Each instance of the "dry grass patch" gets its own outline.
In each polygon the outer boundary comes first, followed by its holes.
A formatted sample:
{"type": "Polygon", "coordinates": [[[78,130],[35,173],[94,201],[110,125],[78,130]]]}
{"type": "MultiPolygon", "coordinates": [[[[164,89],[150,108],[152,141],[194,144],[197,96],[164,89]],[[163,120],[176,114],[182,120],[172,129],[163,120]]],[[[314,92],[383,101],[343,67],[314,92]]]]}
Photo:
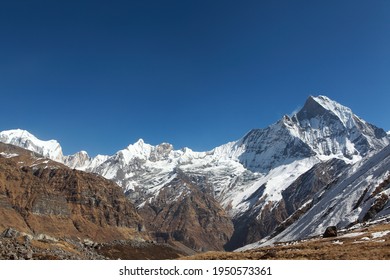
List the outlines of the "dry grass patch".
{"type": "Polygon", "coordinates": [[[207,260],[252,260],[256,259],[281,260],[390,260],[390,224],[385,225],[378,225],[362,229],[349,232],[343,237],[343,235],[333,238],[316,238],[298,242],[282,243],[272,246],[265,247],[244,252],[209,252],[188,257],[184,259],[207,260]]]}

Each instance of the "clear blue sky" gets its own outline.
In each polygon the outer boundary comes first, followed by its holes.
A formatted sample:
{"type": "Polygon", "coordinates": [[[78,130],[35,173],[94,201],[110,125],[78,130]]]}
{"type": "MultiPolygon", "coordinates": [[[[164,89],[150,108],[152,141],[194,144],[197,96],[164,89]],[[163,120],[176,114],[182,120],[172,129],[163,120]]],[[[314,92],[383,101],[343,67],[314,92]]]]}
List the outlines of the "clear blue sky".
{"type": "Polygon", "coordinates": [[[141,138],[152,144],[170,141],[177,149],[187,146],[195,150],[208,150],[218,145],[238,139],[251,129],[265,127],[302,105],[309,95],[325,95],[353,109],[360,117],[389,131],[390,80],[390,0],[313,1],[251,0],[241,1],[217,0],[93,1],[10,0],[0,2],[0,130],[19,128],[28,130],[41,139],[58,139],[67,155],[82,149],[92,154],[112,154],[141,138]]]}

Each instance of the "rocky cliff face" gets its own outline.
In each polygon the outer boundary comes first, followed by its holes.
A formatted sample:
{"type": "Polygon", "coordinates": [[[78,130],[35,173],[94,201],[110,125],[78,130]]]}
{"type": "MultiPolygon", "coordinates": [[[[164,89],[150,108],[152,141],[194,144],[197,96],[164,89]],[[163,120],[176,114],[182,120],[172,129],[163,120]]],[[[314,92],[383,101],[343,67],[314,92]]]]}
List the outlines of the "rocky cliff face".
{"type": "Polygon", "coordinates": [[[147,223],[147,227],[153,231],[156,239],[161,239],[166,241],[170,239],[181,242],[187,246],[198,251],[223,250],[225,245],[229,240],[233,232],[233,225],[231,219],[220,205],[210,194],[210,190],[204,178],[194,177],[189,176],[179,171],[175,178],[168,184],[162,188],[157,196],[149,200],[139,208],[140,213],[147,223]]]}

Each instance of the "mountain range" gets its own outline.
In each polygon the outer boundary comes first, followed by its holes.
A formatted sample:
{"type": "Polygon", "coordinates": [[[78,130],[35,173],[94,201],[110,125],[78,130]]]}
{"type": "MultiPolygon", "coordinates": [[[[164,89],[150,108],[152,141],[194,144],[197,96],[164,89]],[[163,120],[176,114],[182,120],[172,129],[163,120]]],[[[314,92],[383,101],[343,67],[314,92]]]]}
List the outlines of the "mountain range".
{"type": "MultiPolygon", "coordinates": [[[[251,248],[281,241],[294,240],[322,234],[328,226],[335,226],[340,229],[356,226],[364,222],[389,218],[390,214],[390,137],[385,131],[361,119],[348,108],[324,96],[310,96],[297,114],[283,116],[281,120],[265,128],[251,130],[240,139],[204,152],[195,152],[188,148],[176,150],[168,142],[153,146],[146,143],[141,139],[112,155],[99,155],[91,158],[84,150],[73,155],[64,156],[60,144],[55,140],[41,141],[27,131],[18,129],[0,132],[0,142],[17,146],[79,171],[101,176],[119,185],[144,222],[143,226],[155,240],[178,242],[197,251],[220,250],[232,250],[247,246],[251,248]]],[[[0,157],[11,158],[16,154],[1,152],[0,157]]],[[[137,217],[136,223],[141,223],[137,217]]]]}

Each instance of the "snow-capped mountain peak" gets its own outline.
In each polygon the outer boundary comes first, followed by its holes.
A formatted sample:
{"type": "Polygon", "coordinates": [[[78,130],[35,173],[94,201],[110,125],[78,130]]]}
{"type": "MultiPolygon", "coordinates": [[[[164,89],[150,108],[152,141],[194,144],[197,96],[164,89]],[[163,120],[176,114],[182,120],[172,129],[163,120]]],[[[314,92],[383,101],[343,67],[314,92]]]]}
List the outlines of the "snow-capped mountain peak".
{"type": "Polygon", "coordinates": [[[304,106],[293,118],[294,118],[301,122],[304,121],[309,121],[313,119],[322,119],[326,117],[328,121],[332,120],[341,122],[341,123],[345,128],[350,129],[355,126],[354,118],[356,117],[353,113],[351,109],[340,104],[332,100],[325,96],[321,96],[316,97],[310,96],[307,100],[304,106]]]}
{"type": "Polygon", "coordinates": [[[143,139],[139,139],[138,141],[133,144],[128,145],[126,148],[117,152],[117,155],[123,158],[126,162],[130,162],[133,158],[147,159],[149,156],[151,152],[153,147],[150,145],[145,143],[143,139]]]}
{"type": "Polygon", "coordinates": [[[300,138],[312,148],[318,155],[327,157],[334,156],[355,162],[372,151],[376,151],[390,143],[385,131],[366,122],[354,114],[352,110],[324,96],[320,96],[316,97],[310,96],[301,110],[290,119],[298,126],[297,130],[300,138]]]}
{"type": "Polygon", "coordinates": [[[43,141],[37,138],[26,130],[18,129],[10,130],[0,132],[0,141],[5,143],[10,144],[24,148],[40,154],[45,157],[52,159],[59,162],[62,162],[63,156],[62,149],[59,143],[55,140],[43,141]]]}
{"type": "Polygon", "coordinates": [[[86,151],[81,151],[73,155],[63,157],[63,162],[68,166],[71,168],[79,168],[88,164],[92,160],[86,151]]]}
{"type": "Polygon", "coordinates": [[[325,96],[321,96],[315,97],[310,97],[314,100],[324,108],[330,111],[334,114],[341,120],[345,127],[350,128],[354,125],[353,119],[354,115],[351,109],[340,104],[332,100],[325,96]]]}

